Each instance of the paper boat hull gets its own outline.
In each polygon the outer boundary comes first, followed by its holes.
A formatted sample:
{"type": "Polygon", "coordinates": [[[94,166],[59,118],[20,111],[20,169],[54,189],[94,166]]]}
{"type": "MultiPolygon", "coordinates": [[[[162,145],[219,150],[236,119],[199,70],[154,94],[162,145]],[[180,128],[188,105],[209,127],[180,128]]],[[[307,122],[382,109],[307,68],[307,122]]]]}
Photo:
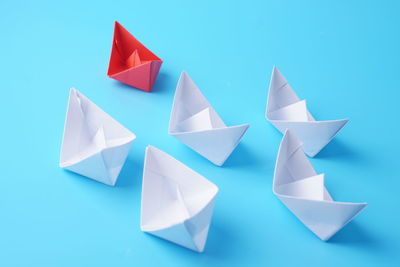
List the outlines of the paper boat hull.
{"type": "Polygon", "coordinates": [[[196,172],[166,153],[156,148],[149,146],[146,151],[143,176],[141,210],[141,230],[187,248],[200,252],[204,250],[212,215],[215,199],[218,192],[218,187],[196,172]]]}
{"type": "Polygon", "coordinates": [[[151,91],[162,64],[162,61],[152,61],[130,69],[126,70],[122,72],[110,75],[108,76],[121,82],[142,90],[147,92],[151,91]]]}
{"type": "Polygon", "coordinates": [[[285,134],[286,130],[290,130],[302,143],[303,147],[303,150],[308,156],[313,157],[325,147],[336,135],[346,124],[348,122],[347,118],[342,120],[330,121],[320,121],[298,122],[279,121],[273,120],[268,120],[283,134],[285,134]]]}
{"type": "Polygon", "coordinates": [[[322,240],[326,241],[332,237],[336,233],[340,230],[348,223],[354,219],[367,205],[366,203],[351,203],[309,200],[305,199],[298,199],[282,196],[278,196],[279,198],[294,215],[309,229],[322,240]]]}
{"type": "Polygon", "coordinates": [[[113,147],[105,149],[71,165],[61,166],[63,168],[81,175],[92,179],[108,185],[114,186],[121,170],[125,162],[131,146],[132,142],[116,147],[113,147]]]}
{"type": "Polygon", "coordinates": [[[239,143],[241,139],[249,127],[248,123],[243,125],[222,128],[209,130],[196,132],[180,133],[171,133],[173,136],[192,149],[198,153],[218,166],[222,166],[226,160],[230,155],[239,143]]]}
{"type": "Polygon", "coordinates": [[[205,247],[213,211],[215,200],[214,198],[202,211],[195,216],[190,219],[183,222],[163,229],[153,230],[147,230],[145,225],[142,226],[142,231],[146,232],[153,235],[171,242],[195,251],[199,252],[203,252],[205,247]]]}

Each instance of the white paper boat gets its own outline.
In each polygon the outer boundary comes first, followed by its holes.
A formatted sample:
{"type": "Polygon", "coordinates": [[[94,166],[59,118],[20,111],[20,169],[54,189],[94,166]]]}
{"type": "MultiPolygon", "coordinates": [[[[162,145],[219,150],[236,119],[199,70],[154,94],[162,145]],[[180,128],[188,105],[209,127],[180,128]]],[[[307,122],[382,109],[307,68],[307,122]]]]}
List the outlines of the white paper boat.
{"type": "Polygon", "coordinates": [[[175,137],[192,149],[215,164],[221,166],[226,160],[236,147],[248,128],[249,124],[227,127],[222,120],[203,95],[199,89],[185,72],[182,72],[176,89],[169,126],[169,134],[175,137]]]}
{"type": "Polygon", "coordinates": [[[366,207],[368,203],[361,203],[339,202],[333,200],[324,185],[324,174],[317,174],[302,150],[300,140],[288,130],[285,134],[280,145],[275,169],[273,185],[273,192],[298,218],[307,227],[322,240],[327,240],[341,229],[366,207]]]}
{"type": "Polygon", "coordinates": [[[72,88],[70,91],[69,100],[65,123],[60,159],[60,167],[64,168],[108,185],[114,185],[123,166],[133,141],[137,137],[106,113],[77,90],[72,88]]]}
{"type": "Polygon", "coordinates": [[[204,250],[212,215],[215,200],[218,190],[217,186],[212,183],[205,178],[166,153],[154,147],[148,146],[146,151],[143,178],[141,216],[141,230],[193,250],[200,252],[204,250]]]}
{"type": "Polygon", "coordinates": [[[344,126],[348,121],[348,119],[325,121],[316,121],[308,110],[306,104],[306,100],[300,100],[285,78],[275,66],[272,72],[268,95],[266,117],[283,135],[287,128],[300,139],[303,144],[303,150],[308,156],[313,157],[331,141],[334,137],[344,126]]]}

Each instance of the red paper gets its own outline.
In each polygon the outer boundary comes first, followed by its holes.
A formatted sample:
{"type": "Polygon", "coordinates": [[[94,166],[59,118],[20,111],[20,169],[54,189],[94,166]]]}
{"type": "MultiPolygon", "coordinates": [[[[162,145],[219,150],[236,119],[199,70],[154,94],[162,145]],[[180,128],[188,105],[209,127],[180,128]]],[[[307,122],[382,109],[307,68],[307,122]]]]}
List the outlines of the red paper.
{"type": "Polygon", "coordinates": [[[150,92],[156,79],[162,63],[162,60],[154,54],[142,44],[121,25],[116,20],[115,24],[112,48],[108,71],[107,75],[111,78],[145,91],[150,92]]]}

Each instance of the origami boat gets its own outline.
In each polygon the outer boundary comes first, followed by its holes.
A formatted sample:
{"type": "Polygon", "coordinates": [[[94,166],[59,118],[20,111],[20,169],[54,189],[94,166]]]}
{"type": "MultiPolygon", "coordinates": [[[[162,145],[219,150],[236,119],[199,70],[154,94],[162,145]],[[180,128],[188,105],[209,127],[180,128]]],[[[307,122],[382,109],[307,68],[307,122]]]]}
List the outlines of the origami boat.
{"type": "Polygon", "coordinates": [[[112,48],[108,71],[107,75],[112,78],[129,85],[148,92],[151,91],[162,64],[162,60],[155,55],[126,30],[122,25],[115,21],[114,35],[113,38],[112,48]]]}
{"type": "Polygon", "coordinates": [[[125,162],[132,143],[136,136],[124,127],[73,87],[70,91],[69,100],[65,123],[60,159],[60,167],[64,168],[108,185],[114,185],[125,162]]]}
{"type": "Polygon", "coordinates": [[[348,121],[347,119],[324,121],[316,121],[307,108],[305,100],[300,100],[285,78],[276,67],[274,67],[272,73],[269,89],[267,104],[266,119],[272,123],[283,135],[287,128],[300,139],[303,144],[303,150],[308,156],[313,157],[329,143],[348,121]]]}
{"type": "Polygon", "coordinates": [[[366,207],[368,203],[358,203],[340,202],[334,201],[327,190],[324,185],[324,174],[317,174],[302,150],[300,141],[297,138],[290,130],[287,130],[280,145],[275,170],[273,184],[273,192],[300,221],[322,240],[327,240],[331,237],[348,223],[366,207]]]}
{"type": "Polygon", "coordinates": [[[194,171],[164,152],[154,147],[148,146],[146,150],[143,178],[141,212],[141,230],[149,233],[195,251],[202,252],[205,246],[212,216],[215,198],[219,189],[215,185],[194,171]]]}
{"type": "Polygon", "coordinates": [[[199,89],[187,74],[183,72],[180,77],[176,90],[169,125],[169,134],[173,136],[192,149],[215,164],[221,166],[226,160],[236,147],[247,130],[250,124],[227,127],[222,120],[203,95],[199,89]]]}

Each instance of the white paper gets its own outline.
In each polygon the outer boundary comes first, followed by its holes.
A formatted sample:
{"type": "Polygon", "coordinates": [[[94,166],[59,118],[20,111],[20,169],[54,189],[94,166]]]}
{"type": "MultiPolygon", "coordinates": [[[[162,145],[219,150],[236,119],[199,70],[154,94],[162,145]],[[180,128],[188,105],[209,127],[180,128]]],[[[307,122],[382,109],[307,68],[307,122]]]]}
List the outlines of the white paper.
{"type": "Polygon", "coordinates": [[[77,90],[73,88],[70,91],[69,99],[60,158],[60,167],[64,168],[108,185],[114,185],[123,166],[129,151],[132,143],[136,136],[111,117],[77,90]]]}
{"type": "Polygon", "coordinates": [[[171,115],[169,126],[169,134],[173,136],[204,157],[220,167],[223,164],[238,144],[250,125],[249,124],[227,127],[222,120],[203,95],[199,89],[184,71],[180,77],[176,90],[171,115]]]}
{"type": "Polygon", "coordinates": [[[317,174],[302,150],[302,144],[290,130],[287,130],[281,142],[276,163],[273,185],[273,192],[298,218],[307,227],[322,240],[327,240],[331,237],[348,223],[367,206],[367,203],[360,203],[340,202],[334,201],[327,190],[324,185],[324,174],[317,174]]]}
{"type": "Polygon", "coordinates": [[[284,76],[279,71],[275,66],[272,72],[268,95],[266,117],[283,135],[287,128],[300,139],[303,144],[303,149],[308,156],[313,157],[329,143],[334,137],[344,126],[348,121],[348,119],[325,121],[316,121],[307,108],[306,101],[299,98],[288,83],[284,76]]]}
{"type": "Polygon", "coordinates": [[[193,250],[200,252],[204,250],[212,215],[215,198],[218,192],[218,187],[205,178],[166,153],[152,146],[147,146],[146,151],[143,176],[141,214],[141,230],[193,250]]]}

